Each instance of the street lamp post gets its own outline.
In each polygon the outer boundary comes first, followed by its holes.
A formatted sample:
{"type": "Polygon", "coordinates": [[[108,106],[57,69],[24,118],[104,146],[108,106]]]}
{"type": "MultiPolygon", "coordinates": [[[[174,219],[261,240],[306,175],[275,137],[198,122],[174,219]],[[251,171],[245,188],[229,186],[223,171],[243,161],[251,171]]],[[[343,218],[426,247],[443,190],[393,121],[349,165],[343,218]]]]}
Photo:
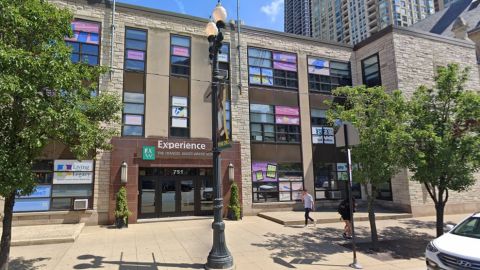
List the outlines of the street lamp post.
{"type": "Polygon", "coordinates": [[[212,90],[211,94],[212,106],[212,124],[213,162],[214,192],[215,196],[214,201],[214,220],[212,224],[213,234],[213,244],[205,266],[206,269],[233,269],[233,259],[226,245],[225,238],[225,225],[222,218],[223,200],[221,189],[221,175],[220,171],[221,165],[219,156],[221,151],[218,147],[218,136],[217,132],[218,126],[217,114],[218,106],[218,95],[222,79],[219,73],[218,64],[218,55],[222,46],[223,34],[221,31],[224,28],[227,15],[226,11],[222,6],[219,0],[212,14],[214,22],[207,23],[206,31],[210,45],[209,50],[209,55],[212,62],[212,90]]]}

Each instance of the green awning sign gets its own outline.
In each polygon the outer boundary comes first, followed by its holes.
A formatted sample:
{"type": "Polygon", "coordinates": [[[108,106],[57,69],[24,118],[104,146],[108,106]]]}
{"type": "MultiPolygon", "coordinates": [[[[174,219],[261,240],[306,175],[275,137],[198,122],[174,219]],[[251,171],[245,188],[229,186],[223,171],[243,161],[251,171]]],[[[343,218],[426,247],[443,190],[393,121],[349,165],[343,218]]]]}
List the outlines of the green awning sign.
{"type": "Polygon", "coordinates": [[[142,159],[145,160],[155,160],[155,146],[143,146],[142,151],[142,159]]]}

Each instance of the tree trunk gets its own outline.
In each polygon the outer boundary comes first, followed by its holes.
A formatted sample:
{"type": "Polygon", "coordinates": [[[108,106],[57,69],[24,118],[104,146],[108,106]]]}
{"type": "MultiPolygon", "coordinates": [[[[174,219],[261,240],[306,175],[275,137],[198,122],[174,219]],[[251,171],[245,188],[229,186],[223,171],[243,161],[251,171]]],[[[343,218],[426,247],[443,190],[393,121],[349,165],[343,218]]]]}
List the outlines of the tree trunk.
{"type": "Polygon", "coordinates": [[[377,232],[375,215],[374,208],[374,202],[375,198],[373,196],[369,195],[367,196],[368,206],[368,214],[371,231],[371,238],[372,244],[371,249],[375,251],[378,251],[378,236],[377,232]]]}
{"type": "Polygon", "coordinates": [[[436,214],[436,231],[437,237],[440,237],[444,233],[443,229],[444,225],[444,211],[445,203],[443,200],[439,200],[436,204],[435,202],[436,214]]]}
{"type": "Polygon", "coordinates": [[[0,270],[8,270],[9,257],[11,240],[12,217],[13,213],[13,209],[15,198],[15,193],[12,193],[11,195],[5,198],[4,212],[3,223],[3,229],[0,246],[0,270]]]}

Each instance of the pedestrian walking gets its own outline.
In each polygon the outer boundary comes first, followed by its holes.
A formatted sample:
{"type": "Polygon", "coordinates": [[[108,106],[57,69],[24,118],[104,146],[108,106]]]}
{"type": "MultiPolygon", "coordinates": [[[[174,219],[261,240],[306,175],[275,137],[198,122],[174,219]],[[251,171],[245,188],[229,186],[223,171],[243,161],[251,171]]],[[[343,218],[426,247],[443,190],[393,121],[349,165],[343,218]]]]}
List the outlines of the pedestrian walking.
{"type": "Polygon", "coordinates": [[[308,193],[308,192],[305,188],[303,191],[302,200],[303,204],[304,202],[305,216],[305,228],[308,224],[308,222],[309,220],[313,222],[315,228],[316,224],[316,221],[309,216],[309,214],[314,208],[314,201],[312,195],[308,193]]]}
{"type": "MultiPolygon", "coordinates": [[[[351,239],[352,237],[352,229],[350,211],[350,206],[349,199],[345,199],[339,204],[338,208],[338,212],[341,216],[341,218],[345,223],[344,231],[342,235],[344,239],[351,239]]],[[[355,199],[352,198],[353,206],[353,212],[355,212],[355,199]]]]}

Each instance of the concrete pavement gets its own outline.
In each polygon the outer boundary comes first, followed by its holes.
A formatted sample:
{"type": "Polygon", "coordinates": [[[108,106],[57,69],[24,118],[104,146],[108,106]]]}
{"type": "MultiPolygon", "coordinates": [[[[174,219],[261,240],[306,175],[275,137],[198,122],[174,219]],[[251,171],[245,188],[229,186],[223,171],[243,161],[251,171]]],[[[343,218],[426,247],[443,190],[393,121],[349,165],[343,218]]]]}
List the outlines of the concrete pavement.
{"type": "MultiPolygon", "coordinates": [[[[117,269],[121,270],[186,269],[202,269],[210,250],[212,241],[211,220],[194,220],[139,224],[133,224],[127,229],[121,230],[97,226],[85,227],[75,243],[13,247],[11,254],[11,269],[54,269],[58,270],[69,269],[117,269]]],[[[321,224],[316,227],[285,226],[257,217],[245,217],[241,222],[226,221],[226,241],[236,263],[236,269],[351,269],[347,266],[352,260],[352,252],[344,246],[349,244],[340,237],[343,225],[341,223],[321,224]]],[[[402,243],[406,239],[416,241],[413,247],[405,248],[412,252],[401,252],[370,255],[359,253],[358,258],[364,269],[397,269],[425,269],[423,254],[424,244],[432,238],[435,230],[434,217],[414,219],[386,220],[377,221],[381,240],[402,243]]],[[[357,222],[360,244],[368,240],[368,222],[357,222]]],[[[446,216],[446,221],[457,222],[466,215],[446,216]]]]}

